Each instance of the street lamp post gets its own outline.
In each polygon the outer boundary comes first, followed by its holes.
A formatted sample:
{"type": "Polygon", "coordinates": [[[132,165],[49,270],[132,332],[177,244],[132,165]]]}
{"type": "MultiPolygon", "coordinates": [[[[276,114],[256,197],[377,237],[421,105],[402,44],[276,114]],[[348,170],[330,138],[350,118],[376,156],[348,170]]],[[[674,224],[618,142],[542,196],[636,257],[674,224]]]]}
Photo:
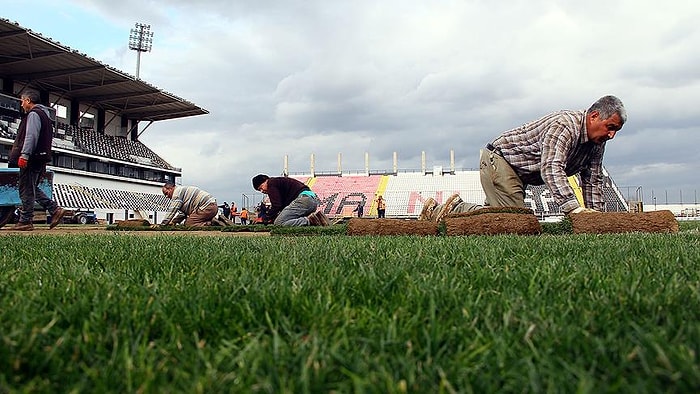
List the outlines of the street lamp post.
{"type": "Polygon", "coordinates": [[[136,23],[135,28],[130,30],[129,45],[129,49],[137,51],[136,78],[139,79],[140,63],[140,57],[142,52],[150,52],[152,47],[153,34],[150,30],[150,25],[136,23]]]}

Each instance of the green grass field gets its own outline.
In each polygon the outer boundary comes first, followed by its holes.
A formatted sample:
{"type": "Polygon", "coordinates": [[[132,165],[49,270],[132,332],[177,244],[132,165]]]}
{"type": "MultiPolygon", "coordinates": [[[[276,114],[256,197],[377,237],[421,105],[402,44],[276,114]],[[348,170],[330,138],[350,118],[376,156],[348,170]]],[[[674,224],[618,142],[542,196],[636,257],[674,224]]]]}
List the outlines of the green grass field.
{"type": "Polygon", "coordinates": [[[697,224],[683,223],[680,234],[571,235],[455,237],[351,237],[335,235],[251,237],[137,236],[120,233],[105,235],[0,236],[0,393],[29,392],[294,392],[446,392],[593,392],[699,392],[700,386],[700,235],[697,224]]]}

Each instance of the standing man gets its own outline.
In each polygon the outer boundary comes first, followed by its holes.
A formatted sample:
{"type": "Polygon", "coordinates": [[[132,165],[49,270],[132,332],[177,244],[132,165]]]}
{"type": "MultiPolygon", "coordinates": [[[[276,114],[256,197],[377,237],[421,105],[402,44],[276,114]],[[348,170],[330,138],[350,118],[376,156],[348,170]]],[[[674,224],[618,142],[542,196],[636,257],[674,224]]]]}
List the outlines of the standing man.
{"type": "Polygon", "coordinates": [[[248,224],[248,220],[249,212],[245,206],[241,211],[240,216],[241,223],[242,225],[246,225],[248,224]]]}
{"type": "Polygon", "coordinates": [[[326,226],[331,224],[323,212],[317,211],[320,201],[314,192],[305,184],[295,179],[287,177],[270,177],[264,174],[259,174],[252,178],[252,184],[254,189],[268,195],[271,203],[271,207],[266,214],[273,220],[275,225],[290,226],[304,226],[308,225],[317,226],[326,226]]]}
{"type": "MultiPolygon", "coordinates": [[[[555,201],[565,214],[602,211],[604,207],[602,163],[606,142],[614,137],[627,120],[626,108],[618,97],[608,95],[599,99],[585,111],[562,110],[505,132],[481,149],[480,164],[481,185],[486,195],[486,205],[493,207],[523,207],[526,185],[546,185],[555,201]],[[580,175],[584,206],[580,205],[567,178],[576,174],[580,175]]],[[[433,199],[426,201],[420,218],[438,220],[448,212],[465,212],[482,207],[464,202],[454,194],[444,205],[437,205],[433,199]]]]}
{"type": "Polygon", "coordinates": [[[386,206],[385,202],[382,196],[380,194],[376,200],[377,204],[377,208],[378,218],[385,218],[385,214],[386,206]]]}
{"type": "Polygon", "coordinates": [[[29,88],[20,93],[21,107],[26,116],[21,120],[9,157],[9,167],[19,167],[18,188],[22,205],[19,212],[20,216],[13,229],[21,231],[33,231],[34,204],[38,203],[46,210],[50,212],[52,219],[49,228],[53,228],[59,224],[66,211],[48,196],[38,187],[40,177],[46,172],[46,165],[52,160],[52,145],[53,131],[51,113],[47,107],[39,103],[40,99],[40,94],[37,90],[29,88]]]}
{"type": "Polygon", "coordinates": [[[230,208],[230,219],[235,225],[236,216],[238,216],[238,209],[235,202],[232,201],[230,208]]]}
{"type": "Polygon", "coordinates": [[[222,208],[222,214],[226,219],[230,219],[231,210],[230,207],[226,201],[225,200],[223,204],[218,206],[220,208],[222,208]]]}
{"type": "Polygon", "coordinates": [[[358,218],[362,218],[363,217],[364,205],[364,201],[359,201],[357,204],[356,208],[352,211],[355,212],[357,212],[357,216],[358,218]]]}
{"type": "Polygon", "coordinates": [[[169,213],[160,225],[166,225],[177,224],[185,220],[185,226],[201,227],[211,225],[211,221],[218,213],[218,207],[215,198],[209,193],[194,186],[178,186],[169,182],[162,187],[162,191],[164,195],[172,200],[169,213]]]}

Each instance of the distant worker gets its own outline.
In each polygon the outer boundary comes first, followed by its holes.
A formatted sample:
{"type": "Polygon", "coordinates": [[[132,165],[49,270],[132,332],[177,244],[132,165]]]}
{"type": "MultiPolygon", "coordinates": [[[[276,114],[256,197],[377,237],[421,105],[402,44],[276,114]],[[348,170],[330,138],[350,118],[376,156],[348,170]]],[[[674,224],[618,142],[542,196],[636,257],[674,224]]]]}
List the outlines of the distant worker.
{"type": "MultiPolygon", "coordinates": [[[[481,184],[486,196],[486,205],[493,207],[525,207],[524,198],[527,185],[546,185],[554,200],[565,214],[602,211],[604,207],[602,162],[606,141],[613,139],[627,120],[626,110],[620,99],[614,96],[604,96],[591,105],[587,111],[562,110],[505,132],[481,150],[480,165],[481,184]],[[580,175],[584,206],[580,205],[567,178],[576,174],[580,175]]],[[[438,220],[448,212],[463,212],[480,208],[481,206],[464,202],[455,194],[441,207],[431,198],[425,202],[421,215],[422,219],[438,220]]]]}
{"type": "Polygon", "coordinates": [[[230,219],[231,211],[230,207],[226,201],[225,200],[223,204],[218,206],[218,207],[222,209],[222,214],[226,219],[230,219]]]}
{"type": "Polygon", "coordinates": [[[363,217],[364,205],[364,201],[359,201],[361,202],[358,202],[356,207],[353,211],[353,212],[357,212],[357,217],[359,218],[363,217]]]}
{"type": "Polygon", "coordinates": [[[241,211],[240,214],[241,225],[247,225],[248,223],[249,213],[248,209],[244,207],[241,211]]]}
{"type": "Polygon", "coordinates": [[[234,222],[235,224],[235,220],[238,215],[238,210],[237,206],[235,202],[232,202],[230,208],[230,220],[234,222]]]}
{"type": "Polygon", "coordinates": [[[12,229],[20,231],[32,231],[35,203],[37,203],[51,214],[51,222],[49,226],[52,229],[60,223],[67,212],[39,188],[40,177],[46,172],[46,166],[52,159],[52,145],[53,131],[51,113],[47,107],[39,103],[41,94],[35,89],[26,89],[21,94],[21,108],[26,115],[20,122],[17,134],[10,152],[8,166],[12,168],[19,168],[18,186],[20,198],[22,205],[19,211],[19,220],[12,229]]]}
{"type": "Polygon", "coordinates": [[[199,227],[211,225],[211,221],[218,213],[218,208],[215,198],[209,193],[194,186],[178,186],[172,183],[166,183],[162,188],[163,195],[173,200],[169,206],[170,211],[166,217],[161,223],[161,225],[172,225],[177,224],[185,220],[185,225],[190,226],[199,227]]]}
{"type": "Polygon", "coordinates": [[[385,214],[386,206],[385,202],[382,196],[380,195],[379,195],[376,201],[377,205],[377,210],[378,218],[385,218],[385,214]]]}
{"type": "Polygon", "coordinates": [[[285,177],[270,177],[264,174],[259,174],[252,178],[252,184],[254,189],[268,195],[271,205],[267,213],[270,219],[273,220],[275,225],[289,226],[326,226],[331,224],[323,212],[317,211],[320,201],[314,192],[305,184],[293,178],[285,177]]]}
{"type": "Polygon", "coordinates": [[[264,224],[271,224],[272,222],[269,217],[267,213],[269,211],[269,207],[263,200],[256,208],[256,216],[255,223],[264,224]]]}

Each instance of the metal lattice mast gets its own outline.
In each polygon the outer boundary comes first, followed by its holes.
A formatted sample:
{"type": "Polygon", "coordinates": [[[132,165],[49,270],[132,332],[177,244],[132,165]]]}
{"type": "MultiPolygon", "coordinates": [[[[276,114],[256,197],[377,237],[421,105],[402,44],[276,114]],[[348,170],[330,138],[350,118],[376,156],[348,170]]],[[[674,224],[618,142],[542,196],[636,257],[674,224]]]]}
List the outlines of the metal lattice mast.
{"type": "Polygon", "coordinates": [[[135,28],[131,29],[129,40],[129,49],[137,51],[136,78],[139,79],[140,63],[141,52],[150,52],[152,47],[153,37],[153,32],[150,31],[150,25],[135,23],[135,28]]]}

